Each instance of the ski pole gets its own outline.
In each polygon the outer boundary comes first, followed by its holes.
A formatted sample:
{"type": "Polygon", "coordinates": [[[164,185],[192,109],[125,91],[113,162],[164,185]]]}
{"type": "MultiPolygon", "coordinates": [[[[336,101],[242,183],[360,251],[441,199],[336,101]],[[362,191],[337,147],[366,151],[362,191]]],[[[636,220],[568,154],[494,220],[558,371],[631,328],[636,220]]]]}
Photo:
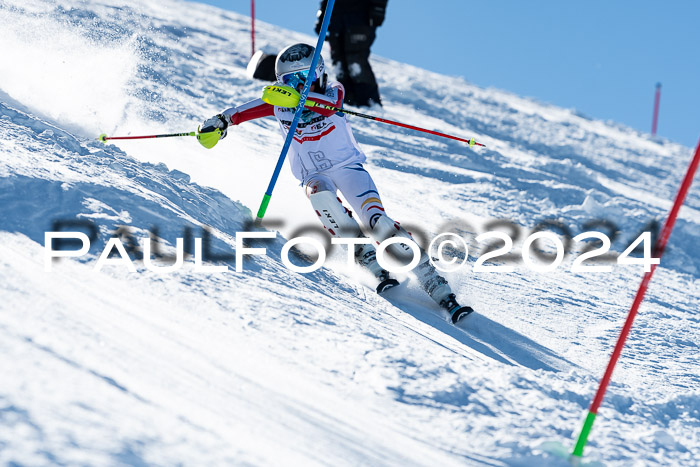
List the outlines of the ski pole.
{"type": "MultiPolygon", "coordinates": [[[[360,117],[409,129],[423,132],[463,142],[468,143],[470,147],[477,146],[485,147],[484,144],[476,142],[474,138],[467,139],[407,124],[357,112],[311,101],[306,101],[305,105],[312,107],[317,107],[360,117]]],[[[299,93],[295,90],[287,86],[278,86],[272,85],[264,87],[262,99],[269,104],[284,107],[294,107],[298,105],[299,97],[299,93]]]]}
{"type": "Polygon", "coordinates": [[[99,135],[98,140],[104,143],[109,140],[123,140],[146,139],[155,138],[176,137],[191,136],[195,136],[198,134],[193,131],[191,132],[180,133],[164,134],[151,135],[139,136],[108,136],[104,133],[99,135]]]}
{"type": "Polygon", "coordinates": [[[317,107],[329,110],[333,110],[339,112],[384,123],[393,125],[409,129],[423,132],[442,137],[468,143],[470,147],[477,146],[485,147],[486,145],[476,142],[474,138],[466,139],[451,135],[407,124],[357,112],[348,110],[343,108],[338,108],[328,105],[322,104],[312,101],[307,101],[310,107],[317,107]]]}
{"type": "MultiPolygon", "coordinates": [[[[260,224],[268,206],[272,193],[293,138],[295,131],[300,119],[308,93],[312,84],[312,80],[308,79],[305,83],[301,93],[297,102],[295,113],[287,133],[285,141],[276,166],[258,211],[255,223],[260,224]]],[[[316,46],[309,70],[315,70],[320,58],[321,50],[324,43],[328,26],[333,9],[335,0],[328,0],[316,46]]]]}
{"type": "Polygon", "coordinates": [[[206,148],[211,149],[216,145],[220,138],[222,133],[220,129],[218,127],[212,131],[204,132],[197,131],[178,133],[150,135],[136,136],[116,136],[110,137],[103,133],[97,139],[105,144],[109,140],[132,140],[143,139],[162,138],[173,137],[196,136],[198,141],[206,148]]]}

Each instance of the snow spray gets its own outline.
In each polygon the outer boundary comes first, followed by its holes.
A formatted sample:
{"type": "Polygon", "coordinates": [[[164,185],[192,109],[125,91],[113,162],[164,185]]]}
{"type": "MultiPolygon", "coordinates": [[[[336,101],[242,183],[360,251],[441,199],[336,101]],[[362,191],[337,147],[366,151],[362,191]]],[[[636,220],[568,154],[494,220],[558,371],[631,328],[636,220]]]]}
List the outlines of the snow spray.
{"type": "Polygon", "coordinates": [[[78,134],[99,133],[99,127],[115,128],[127,117],[139,123],[138,112],[132,111],[141,107],[140,100],[129,92],[130,81],[137,75],[140,58],[137,37],[126,34],[116,37],[95,37],[89,26],[69,22],[59,13],[52,11],[28,15],[21,8],[0,8],[0,22],[3,26],[0,41],[3,57],[0,61],[0,89],[33,111],[52,120],[60,121],[78,134]]]}

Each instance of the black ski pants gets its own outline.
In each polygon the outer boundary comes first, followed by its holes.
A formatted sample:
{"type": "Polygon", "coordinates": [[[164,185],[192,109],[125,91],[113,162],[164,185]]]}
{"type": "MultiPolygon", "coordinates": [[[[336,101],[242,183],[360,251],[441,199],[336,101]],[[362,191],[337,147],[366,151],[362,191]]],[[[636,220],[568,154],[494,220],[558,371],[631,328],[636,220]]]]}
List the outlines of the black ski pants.
{"type": "Polygon", "coordinates": [[[377,82],[369,62],[370,48],[376,37],[376,28],[368,25],[366,15],[361,12],[353,12],[334,17],[327,38],[331,48],[331,57],[338,79],[343,85],[346,91],[345,102],[351,105],[360,106],[367,106],[374,102],[381,105],[377,82]]]}

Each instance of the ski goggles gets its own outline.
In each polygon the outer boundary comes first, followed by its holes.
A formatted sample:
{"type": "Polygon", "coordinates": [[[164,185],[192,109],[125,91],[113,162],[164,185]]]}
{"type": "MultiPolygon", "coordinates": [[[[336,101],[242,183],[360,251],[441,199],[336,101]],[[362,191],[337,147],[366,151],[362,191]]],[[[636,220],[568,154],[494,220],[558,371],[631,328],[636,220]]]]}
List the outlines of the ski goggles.
{"type": "MultiPolygon", "coordinates": [[[[305,83],[309,76],[309,70],[303,70],[296,72],[287,74],[282,77],[282,81],[286,84],[296,89],[299,85],[305,83]]],[[[311,77],[312,84],[316,79],[316,73],[314,72],[311,77]]]]}

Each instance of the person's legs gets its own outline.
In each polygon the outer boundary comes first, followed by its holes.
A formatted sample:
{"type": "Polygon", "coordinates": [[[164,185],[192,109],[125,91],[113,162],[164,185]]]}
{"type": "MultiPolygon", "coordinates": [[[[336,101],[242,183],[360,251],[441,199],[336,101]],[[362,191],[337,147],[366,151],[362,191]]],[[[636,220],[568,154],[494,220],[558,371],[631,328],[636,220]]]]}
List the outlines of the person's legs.
{"type": "Polygon", "coordinates": [[[342,192],[353,210],[358,216],[360,222],[371,230],[373,229],[377,220],[384,212],[383,204],[376,186],[371,176],[360,163],[354,163],[347,166],[338,168],[328,174],[333,180],[334,186],[342,192]]]}
{"type": "Polygon", "coordinates": [[[345,35],[343,26],[339,26],[335,31],[329,31],[327,39],[329,43],[331,51],[331,60],[334,71],[336,75],[336,79],[342,84],[345,90],[345,102],[349,103],[355,99],[354,85],[348,69],[345,48],[345,35]]]}
{"type": "Polygon", "coordinates": [[[336,196],[337,188],[332,179],[323,175],[317,174],[309,179],[305,186],[305,192],[322,223],[324,227],[332,235],[338,237],[344,237],[357,236],[361,235],[361,229],[348,210],[347,210],[336,196]]]}
{"type": "MultiPolygon", "coordinates": [[[[412,236],[395,221],[386,214],[379,193],[371,176],[361,164],[357,163],[334,170],[330,173],[335,187],[339,189],[361,221],[369,230],[371,235],[376,241],[381,242],[392,237],[401,237],[413,240],[412,236]]],[[[424,290],[439,304],[448,298],[452,292],[446,280],[436,270],[427,254],[421,248],[421,255],[419,263],[414,271],[424,290]]],[[[408,246],[398,243],[391,246],[387,249],[400,258],[406,258],[411,252],[408,246]]]]}
{"type": "Polygon", "coordinates": [[[344,37],[344,56],[345,68],[349,75],[347,80],[352,82],[353,92],[350,100],[345,99],[349,105],[368,106],[374,103],[381,104],[376,78],[369,62],[370,48],[376,37],[376,29],[359,20],[351,22],[352,18],[348,18],[345,24],[344,37]]]}
{"type": "MultiPolygon", "coordinates": [[[[323,175],[316,174],[306,184],[306,194],[325,229],[334,237],[357,238],[365,237],[360,227],[348,209],[344,207],[341,201],[337,196],[337,188],[332,179],[323,175]]],[[[380,266],[376,260],[376,248],[370,243],[356,245],[354,253],[356,262],[365,267],[381,281],[377,290],[380,292],[391,286],[399,284],[394,280],[390,279],[389,273],[380,266]]]]}

